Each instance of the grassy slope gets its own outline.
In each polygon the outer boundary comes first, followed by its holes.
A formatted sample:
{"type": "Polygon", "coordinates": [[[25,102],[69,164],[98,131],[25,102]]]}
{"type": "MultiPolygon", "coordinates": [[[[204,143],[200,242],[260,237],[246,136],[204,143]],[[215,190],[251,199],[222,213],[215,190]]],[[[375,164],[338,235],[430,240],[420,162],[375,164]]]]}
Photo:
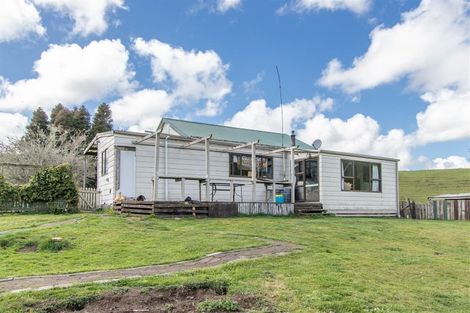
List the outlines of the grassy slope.
{"type": "Polygon", "coordinates": [[[447,170],[432,170],[410,171],[402,171],[399,173],[400,195],[401,200],[409,198],[422,203],[427,202],[427,197],[435,195],[451,193],[470,193],[470,169],[449,169],[447,170]]]}
{"type": "Polygon", "coordinates": [[[0,214],[0,231],[3,231],[15,229],[20,229],[39,226],[39,225],[49,223],[58,222],[82,217],[82,214],[69,214],[63,215],[41,214],[42,215],[34,214],[0,214]]]}
{"type": "MultiPolygon", "coordinates": [[[[90,255],[90,251],[107,256],[101,260],[109,267],[128,264],[134,257],[128,247],[123,255],[119,251],[128,246],[122,242],[134,242],[134,246],[146,247],[145,252],[138,255],[143,259],[148,252],[158,261],[162,260],[161,254],[166,255],[166,260],[181,259],[210,251],[226,249],[239,245],[241,238],[247,238],[245,244],[253,243],[248,236],[260,236],[293,242],[305,245],[304,251],[283,257],[270,257],[254,261],[238,262],[213,269],[162,277],[153,277],[103,284],[91,284],[80,287],[0,296],[0,312],[22,312],[24,303],[33,303],[42,299],[66,299],[70,297],[86,296],[127,286],[159,286],[214,279],[222,279],[230,282],[230,292],[243,292],[260,294],[276,302],[281,310],[291,312],[466,312],[470,304],[470,284],[467,278],[470,265],[470,228],[467,222],[443,221],[424,221],[385,219],[334,218],[312,219],[258,217],[248,218],[190,220],[164,220],[150,219],[141,221],[119,217],[92,218],[89,225],[104,231],[100,234],[87,227],[82,228],[89,238],[87,245],[95,245],[93,250],[82,250],[81,262],[91,262],[99,256],[90,255]],[[158,244],[158,253],[153,253],[153,243],[137,240],[138,235],[151,236],[152,231],[164,241],[158,244]],[[98,237],[113,237],[124,232],[129,236],[111,244],[98,237]],[[112,263],[106,261],[112,251],[122,256],[112,263]],[[180,249],[191,249],[192,253],[188,254],[180,249]]],[[[61,252],[55,256],[41,255],[41,262],[31,269],[43,272],[51,258],[60,258],[66,265],[70,262],[67,254],[61,252]]],[[[58,234],[69,236],[71,230],[57,231],[58,234]]],[[[75,239],[75,249],[83,249],[80,243],[75,239]]],[[[26,260],[35,256],[24,255],[17,257],[26,260]]],[[[3,272],[19,271],[11,266],[3,272]]],[[[6,266],[8,262],[4,260],[0,267],[6,266]]],[[[27,236],[37,236],[32,233],[27,236]]],[[[75,257],[80,255],[78,250],[75,257]]]]}

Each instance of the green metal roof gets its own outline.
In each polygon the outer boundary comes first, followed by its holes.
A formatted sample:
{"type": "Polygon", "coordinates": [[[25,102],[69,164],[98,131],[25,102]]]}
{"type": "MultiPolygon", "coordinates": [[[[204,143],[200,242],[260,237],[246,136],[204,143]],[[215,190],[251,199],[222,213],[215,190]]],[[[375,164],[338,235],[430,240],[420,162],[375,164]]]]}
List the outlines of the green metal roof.
{"type": "MultiPolygon", "coordinates": [[[[177,132],[182,136],[191,137],[205,137],[212,134],[212,138],[222,140],[241,142],[250,142],[259,140],[261,145],[262,144],[282,147],[282,141],[287,148],[291,143],[290,135],[272,132],[263,131],[226,126],[189,121],[167,118],[163,118],[161,123],[167,123],[177,132]]],[[[299,140],[296,140],[296,144],[301,148],[306,149],[312,149],[311,146],[299,140]]]]}

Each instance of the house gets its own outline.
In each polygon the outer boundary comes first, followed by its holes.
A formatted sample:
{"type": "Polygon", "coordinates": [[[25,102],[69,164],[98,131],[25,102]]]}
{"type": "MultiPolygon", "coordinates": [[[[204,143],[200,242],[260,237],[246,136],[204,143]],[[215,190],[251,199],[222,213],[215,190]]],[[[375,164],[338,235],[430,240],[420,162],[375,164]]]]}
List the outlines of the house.
{"type": "Polygon", "coordinates": [[[98,134],[85,150],[85,155],[94,155],[97,159],[97,188],[101,193],[100,200],[102,205],[110,205],[119,193],[133,199],[141,195],[149,200],[168,201],[181,201],[190,196],[193,200],[250,203],[285,201],[289,203],[319,205],[329,212],[345,215],[383,215],[396,216],[398,211],[398,190],[397,159],[325,150],[314,148],[291,135],[166,118],[162,118],[156,132],[146,133],[123,131],[111,131],[98,134]]]}

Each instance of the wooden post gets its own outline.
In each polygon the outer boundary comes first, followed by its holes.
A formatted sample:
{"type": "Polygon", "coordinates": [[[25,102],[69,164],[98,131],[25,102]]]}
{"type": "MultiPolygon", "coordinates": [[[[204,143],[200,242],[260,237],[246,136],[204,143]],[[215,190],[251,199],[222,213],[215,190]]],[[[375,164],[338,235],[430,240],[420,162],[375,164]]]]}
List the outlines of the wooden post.
{"type": "Polygon", "coordinates": [[[256,200],[256,181],[257,177],[256,164],[256,152],[255,143],[252,143],[251,146],[251,162],[252,182],[252,201],[255,202],[256,200]]]}
{"type": "Polygon", "coordinates": [[[87,170],[87,155],[85,155],[84,158],[84,168],[83,177],[82,188],[84,189],[86,188],[86,184],[87,170]]]}
{"type": "Polygon", "coordinates": [[[181,191],[182,201],[186,198],[185,191],[185,183],[186,179],[184,178],[182,178],[181,181],[181,191]]]}
{"type": "Polygon", "coordinates": [[[291,203],[295,204],[295,182],[296,178],[295,173],[295,164],[294,151],[295,147],[291,147],[290,150],[290,171],[291,191],[291,203]]]}
{"type": "Polygon", "coordinates": [[[159,173],[159,161],[160,139],[159,132],[155,132],[155,153],[154,158],[155,162],[154,167],[154,181],[152,198],[153,202],[158,200],[158,193],[159,173]]]}
{"type": "Polygon", "coordinates": [[[273,181],[273,188],[272,186],[273,190],[272,199],[275,204],[276,200],[276,184],[274,180],[273,181]]]}
{"type": "Polygon", "coordinates": [[[204,141],[205,145],[205,160],[206,180],[206,201],[209,201],[210,187],[210,153],[209,140],[207,137],[204,141]]]}
{"type": "Polygon", "coordinates": [[[234,202],[234,191],[233,187],[234,188],[233,182],[231,179],[229,182],[230,195],[229,198],[230,196],[230,201],[233,202],[234,202]]]}

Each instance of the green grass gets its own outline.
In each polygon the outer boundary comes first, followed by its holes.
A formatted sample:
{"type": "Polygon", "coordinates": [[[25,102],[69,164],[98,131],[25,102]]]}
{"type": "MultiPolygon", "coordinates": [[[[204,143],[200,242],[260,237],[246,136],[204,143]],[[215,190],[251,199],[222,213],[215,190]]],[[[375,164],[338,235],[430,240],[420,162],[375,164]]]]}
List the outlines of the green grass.
{"type": "MultiPolygon", "coordinates": [[[[135,218],[89,216],[82,225],[64,225],[52,232],[72,242],[73,248],[56,253],[17,254],[10,248],[0,250],[2,278],[15,274],[61,272],[65,269],[113,268],[181,260],[212,252],[261,243],[252,236],[260,236],[304,245],[304,250],[290,255],[238,262],[215,268],[166,276],[158,276],[101,284],[89,284],[78,287],[0,295],[0,312],[23,312],[28,305],[44,300],[68,302],[74,299],[94,297],[106,291],[137,287],[155,287],[218,280],[228,282],[229,294],[246,293],[258,295],[275,304],[281,311],[290,312],[467,312],[470,305],[470,282],[468,278],[470,266],[470,226],[468,222],[349,218],[297,218],[249,217],[225,219],[188,219],[180,220],[136,219],[135,218]]],[[[43,229],[28,233],[24,240],[32,240],[43,235],[43,229]]]]}
{"type": "Polygon", "coordinates": [[[16,229],[21,229],[25,228],[36,227],[42,224],[50,223],[79,218],[83,216],[83,214],[64,214],[60,215],[46,214],[0,214],[0,231],[4,231],[16,229]]]}
{"type": "Polygon", "coordinates": [[[409,198],[410,199],[420,203],[426,203],[429,196],[444,194],[463,193],[470,193],[470,169],[447,169],[443,170],[430,170],[408,171],[400,171],[399,174],[400,199],[405,200],[409,198]]]}

